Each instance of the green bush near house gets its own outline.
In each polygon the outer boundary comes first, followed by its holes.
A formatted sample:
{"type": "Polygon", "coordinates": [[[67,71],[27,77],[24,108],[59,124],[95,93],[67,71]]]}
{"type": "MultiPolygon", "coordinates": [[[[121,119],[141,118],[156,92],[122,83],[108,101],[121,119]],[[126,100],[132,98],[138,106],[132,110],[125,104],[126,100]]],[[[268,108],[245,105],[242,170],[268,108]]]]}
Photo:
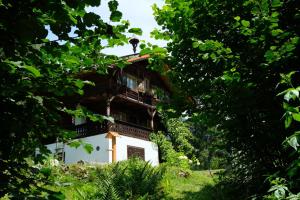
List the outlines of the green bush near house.
{"type": "MultiPolygon", "coordinates": [[[[55,199],[60,200],[64,199],[75,200],[117,200],[121,199],[134,200],[154,200],[197,199],[209,200],[212,199],[224,199],[217,180],[218,176],[216,170],[211,172],[207,171],[197,171],[178,166],[172,166],[168,163],[164,163],[156,167],[151,166],[149,163],[136,158],[111,164],[101,165],[78,164],[66,165],[57,162],[52,158],[50,158],[41,165],[34,165],[32,166],[41,172],[38,173],[47,173],[47,184],[41,185],[39,189],[51,192],[52,190],[53,196],[46,195],[41,199],[55,199]]],[[[2,200],[16,199],[13,194],[7,194],[0,199],[2,200]]],[[[34,188],[29,188],[27,192],[31,192],[34,198],[34,188]]]]}
{"type": "Polygon", "coordinates": [[[55,184],[49,188],[62,191],[66,197],[66,199],[95,199],[99,200],[104,199],[114,200],[123,199],[161,199],[163,195],[163,191],[160,185],[165,169],[163,166],[159,167],[153,167],[147,162],[145,162],[137,158],[134,158],[129,160],[105,165],[86,165],[78,164],[66,166],[62,165],[56,167],[52,170],[53,174],[51,175],[55,184]]]}

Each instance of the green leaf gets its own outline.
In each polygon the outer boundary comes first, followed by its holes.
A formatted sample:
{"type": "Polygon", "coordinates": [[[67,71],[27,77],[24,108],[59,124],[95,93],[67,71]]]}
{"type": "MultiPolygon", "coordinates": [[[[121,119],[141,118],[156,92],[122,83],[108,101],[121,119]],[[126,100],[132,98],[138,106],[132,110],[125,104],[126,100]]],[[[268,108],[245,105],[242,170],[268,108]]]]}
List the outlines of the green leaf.
{"type": "Polygon", "coordinates": [[[292,115],[294,120],[300,122],[300,113],[293,113],[292,115]]]}
{"type": "Polygon", "coordinates": [[[275,8],[280,7],[282,4],[283,3],[279,0],[273,0],[272,3],[272,7],[275,8]]]}
{"type": "Polygon", "coordinates": [[[192,43],[193,48],[195,48],[199,47],[199,43],[196,41],[192,43]]]}
{"type": "Polygon", "coordinates": [[[145,48],[140,51],[140,55],[144,55],[152,53],[151,49],[149,48],[145,48]]]}
{"type": "Polygon", "coordinates": [[[66,198],[66,196],[61,192],[56,192],[52,194],[49,196],[49,199],[58,200],[65,200],[66,198]]]}
{"type": "Polygon", "coordinates": [[[93,122],[102,122],[103,120],[103,115],[97,114],[95,114],[91,113],[93,114],[88,114],[87,117],[93,122]]]}
{"type": "Polygon", "coordinates": [[[287,128],[291,125],[292,121],[292,116],[290,114],[286,113],[285,118],[285,128],[287,128]]]}
{"type": "Polygon", "coordinates": [[[238,16],[234,17],[235,20],[238,21],[240,20],[240,16],[238,16]]]}
{"type": "Polygon", "coordinates": [[[114,22],[119,22],[120,21],[122,17],[122,13],[119,11],[114,11],[111,13],[110,20],[114,22]]]}
{"type": "Polygon", "coordinates": [[[68,142],[68,146],[72,147],[77,149],[81,144],[82,142],[79,140],[75,140],[71,141],[69,144],[68,142]]]}
{"type": "Polygon", "coordinates": [[[206,53],[202,55],[202,59],[205,60],[207,60],[209,58],[209,54],[207,53],[206,53]]]}
{"type": "Polygon", "coordinates": [[[296,71],[292,71],[287,74],[283,74],[281,73],[280,75],[281,79],[280,83],[283,84],[291,84],[291,80],[292,76],[296,73],[296,71]]]}
{"type": "Polygon", "coordinates": [[[20,68],[26,69],[28,71],[36,77],[41,77],[41,75],[40,71],[36,68],[32,66],[24,65],[26,66],[20,66],[20,68]]]}
{"type": "Polygon", "coordinates": [[[114,118],[109,116],[102,116],[104,120],[111,121],[109,122],[115,123],[114,118]]]}
{"type": "Polygon", "coordinates": [[[80,89],[82,89],[84,85],[84,82],[81,80],[76,80],[75,83],[76,87],[80,89]]]}
{"type": "Polygon", "coordinates": [[[116,0],[113,0],[108,2],[109,10],[112,11],[112,12],[117,10],[119,4],[118,3],[116,0]]]}
{"type": "Polygon", "coordinates": [[[94,149],[92,145],[87,143],[86,142],[83,146],[84,150],[89,154],[91,154],[94,149]]]}
{"type": "Polygon", "coordinates": [[[98,23],[98,22],[100,18],[100,16],[92,12],[87,13],[85,14],[83,19],[85,23],[88,27],[90,27],[98,23]]]}
{"type": "Polygon", "coordinates": [[[276,36],[284,32],[280,29],[276,29],[271,31],[272,36],[276,36]]]}
{"type": "Polygon", "coordinates": [[[291,99],[295,100],[298,96],[299,98],[299,91],[296,89],[289,89],[289,91],[284,95],[284,99],[287,101],[291,101],[289,100],[291,99]]]}
{"type": "Polygon", "coordinates": [[[141,43],[139,47],[141,48],[139,49],[143,49],[147,46],[143,43],[142,44],[141,43]]]}
{"type": "Polygon", "coordinates": [[[241,23],[244,27],[249,27],[250,26],[250,22],[245,20],[242,20],[241,23]]]}
{"type": "Polygon", "coordinates": [[[101,2],[101,0],[85,0],[84,2],[89,5],[93,7],[97,7],[100,6],[101,2]]]}
{"type": "Polygon", "coordinates": [[[283,108],[287,111],[289,111],[293,113],[298,113],[299,112],[299,108],[297,107],[290,106],[288,103],[284,102],[283,103],[283,108]]]}
{"type": "Polygon", "coordinates": [[[40,171],[43,175],[48,176],[52,175],[51,174],[51,168],[45,167],[44,167],[40,169],[40,171]]]}
{"type": "Polygon", "coordinates": [[[127,31],[130,33],[132,33],[138,35],[142,35],[142,30],[139,28],[132,28],[127,31]]]}
{"type": "Polygon", "coordinates": [[[83,81],[83,83],[87,85],[95,86],[95,83],[91,81],[87,80],[83,81]]]}
{"type": "Polygon", "coordinates": [[[288,144],[292,147],[297,151],[299,145],[297,139],[297,138],[298,137],[295,136],[291,137],[287,140],[288,144]]]}

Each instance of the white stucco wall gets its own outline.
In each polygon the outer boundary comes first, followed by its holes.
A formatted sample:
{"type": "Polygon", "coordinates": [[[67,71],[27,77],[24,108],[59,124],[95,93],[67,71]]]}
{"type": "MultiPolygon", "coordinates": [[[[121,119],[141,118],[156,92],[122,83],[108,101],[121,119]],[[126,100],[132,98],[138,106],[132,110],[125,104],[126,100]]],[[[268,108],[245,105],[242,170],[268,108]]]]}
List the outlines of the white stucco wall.
{"type": "MultiPolygon", "coordinates": [[[[65,163],[67,164],[76,163],[81,160],[86,161],[84,162],[111,163],[112,161],[112,139],[105,138],[106,134],[101,134],[97,135],[83,138],[80,138],[93,146],[94,150],[90,155],[84,150],[82,146],[76,149],[65,145],[64,149],[65,155],[65,163]],[[99,145],[100,149],[98,152],[96,149],[99,145]]],[[[132,146],[144,148],[145,154],[145,161],[149,161],[154,167],[159,164],[158,152],[158,148],[156,144],[152,142],[125,136],[121,135],[116,138],[116,157],[117,161],[127,160],[127,145],[132,146]]],[[[62,143],[53,143],[45,146],[53,153],[55,153],[55,148],[62,148],[62,143]]]]}
{"type": "Polygon", "coordinates": [[[145,152],[145,161],[149,161],[153,166],[155,166],[159,164],[158,152],[158,148],[156,144],[150,141],[146,141],[141,139],[138,139],[121,135],[120,136],[116,138],[116,151],[117,149],[116,157],[117,161],[126,160],[127,160],[127,145],[132,146],[144,148],[145,152]]]}
{"type": "MultiPolygon", "coordinates": [[[[84,150],[82,146],[78,147],[77,149],[69,146],[65,145],[64,152],[65,150],[65,163],[68,164],[72,163],[76,163],[81,160],[88,162],[107,163],[109,162],[111,158],[109,158],[111,154],[109,150],[109,144],[112,141],[106,138],[105,139],[106,134],[101,134],[97,135],[83,138],[80,139],[92,145],[94,149],[91,154],[89,154],[84,150]],[[99,145],[100,149],[98,152],[96,149],[97,145],[98,147],[99,145]]],[[[55,150],[57,146],[59,148],[63,146],[62,145],[61,143],[55,144],[57,143],[53,143],[45,146],[53,153],[55,153],[55,150]]]]}

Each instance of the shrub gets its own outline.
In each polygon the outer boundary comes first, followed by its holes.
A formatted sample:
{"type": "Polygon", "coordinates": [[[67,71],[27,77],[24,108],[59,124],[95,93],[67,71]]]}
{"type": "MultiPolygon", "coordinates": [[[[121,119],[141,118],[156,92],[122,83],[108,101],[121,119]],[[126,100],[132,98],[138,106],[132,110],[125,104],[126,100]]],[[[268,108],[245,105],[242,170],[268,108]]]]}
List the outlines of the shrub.
{"type": "Polygon", "coordinates": [[[96,169],[96,183],[101,190],[96,193],[94,197],[98,199],[107,199],[108,196],[110,200],[120,199],[160,199],[161,193],[159,186],[161,180],[163,176],[164,170],[162,167],[153,167],[147,162],[142,161],[136,158],[134,158],[129,160],[116,163],[111,165],[101,166],[96,169]]]}
{"type": "Polygon", "coordinates": [[[173,166],[182,167],[180,168],[188,169],[189,167],[189,159],[181,152],[176,152],[173,147],[172,143],[166,137],[163,133],[159,131],[158,133],[154,133],[150,135],[151,141],[152,141],[157,144],[159,149],[159,153],[160,161],[162,162],[166,162],[168,165],[173,166]]]}

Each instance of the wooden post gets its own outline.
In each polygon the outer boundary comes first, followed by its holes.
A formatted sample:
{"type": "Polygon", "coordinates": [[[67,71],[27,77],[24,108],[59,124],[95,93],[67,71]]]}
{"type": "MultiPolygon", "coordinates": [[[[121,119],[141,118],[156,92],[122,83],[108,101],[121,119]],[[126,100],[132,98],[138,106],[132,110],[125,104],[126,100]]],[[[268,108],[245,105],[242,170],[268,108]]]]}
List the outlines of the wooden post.
{"type": "Polygon", "coordinates": [[[148,108],[147,111],[151,118],[150,125],[150,126],[153,131],[154,127],[154,117],[156,113],[156,111],[157,110],[148,108]]]}
{"type": "Polygon", "coordinates": [[[116,160],[116,136],[113,136],[112,139],[112,162],[115,162],[116,160]]]}
{"type": "Polygon", "coordinates": [[[117,151],[116,138],[120,136],[119,135],[117,132],[109,131],[105,137],[106,138],[111,139],[112,143],[112,148],[108,150],[111,151],[112,161],[113,162],[117,161],[117,155],[116,157],[117,151]]]}
{"type": "Polygon", "coordinates": [[[111,114],[111,112],[110,105],[112,101],[115,97],[116,96],[111,96],[113,97],[109,97],[107,100],[106,114],[108,116],[112,115],[111,114]]]}

